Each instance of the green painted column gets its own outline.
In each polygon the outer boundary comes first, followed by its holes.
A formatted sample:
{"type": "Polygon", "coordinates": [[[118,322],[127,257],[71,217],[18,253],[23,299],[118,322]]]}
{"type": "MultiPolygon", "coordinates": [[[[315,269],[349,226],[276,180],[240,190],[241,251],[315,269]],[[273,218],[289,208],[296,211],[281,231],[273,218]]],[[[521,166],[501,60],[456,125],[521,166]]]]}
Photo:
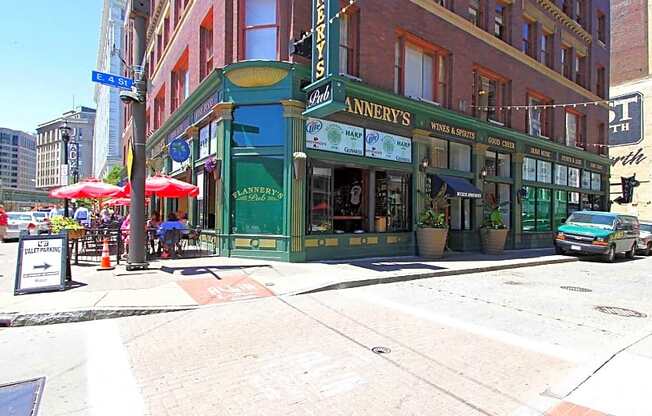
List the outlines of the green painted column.
{"type": "Polygon", "coordinates": [[[302,116],[305,106],[303,102],[295,100],[281,100],[284,111],[283,115],[286,120],[287,143],[286,158],[288,162],[286,168],[286,182],[289,186],[286,192],[286,204],[285,215],[287,219],[286,224],[286,234],[290,236],[288,251],[289,261],[301,261],[305,259],[304,246],[304,238],[306,226],[306,188],[307,174],[305,170],[300,173],[299,178],[295,177],[294,166],[294,159],[302,157],[301,153],[305,153],[305,123],[302,116]]]}
{"type": "Polygon", "coordinates": [[[512,171],[514,180],[514,184],[512,188],[512,207],[511,211],[512,219],[512,227],[511,231],[515,248],[520,248],[522,243],[522,224],[521,205],[518,200],[518,192],[523,186],[523,181],[522,177],[523,171],[523,164],[524,154],[520,153],[514,153],[512,156],[512,171]]]}
{"type": "MultiPolygon", "coordinates": [[[[481,143],[475,143],[473,147],[473,151],[472,166],[474,174],[474,184],[482,193],[484,196],[484,182],[480,175],[481,170],[485,167],[486,152],[488,148],[488,145],[481,143]]],[[[484,221],[484,199],[475,200],[474,206],[473,223],[475,230],[479,230],[484,221]]]]}
{"type": "Polygon", "coordinates": [[[413,162],[413,196],[412,200],[413,206],[413,224],[415,230],[420,213],[425,209],[427,196],[425,191],[426,187],[427,172],[419,168],[422,160],[427,159],[432,166],[432,162],[429,150],[429,144],[430,140],[428,131],[416,129],[412,132],[413,145],[415,148],[413,155],[415,159],[413,162]]]}
{"type": "MultiPolygon", "coordinates": [[[[184,134],[186,140],[190,141],[190,156],[191,182],[193,185],[197,185],[197,179],[194,166],[197,159],[199,142],[198,138],[199,128],[195,126],[188,127],[184,134]]],[[[189,198],[189,204],[188,211],[189,223],[195,226],[197,225],[198,213],[197,211],[198,205],[196,198],[189,198]]]]}
{"type": "Polygon", "coordinates": [[[228,236],[231,228],[230,203],[231,175],[230,176],[231,158],[231,135],[233,115],[234,103],[230,102],[221,102],[212,107],[212,114],[217,127],[217,148],[216,157],[218,161],[221,161],[221,178],[216,185],[216,229],[219,253],[226,256],[230,256],[230,245],[228,236]]]}

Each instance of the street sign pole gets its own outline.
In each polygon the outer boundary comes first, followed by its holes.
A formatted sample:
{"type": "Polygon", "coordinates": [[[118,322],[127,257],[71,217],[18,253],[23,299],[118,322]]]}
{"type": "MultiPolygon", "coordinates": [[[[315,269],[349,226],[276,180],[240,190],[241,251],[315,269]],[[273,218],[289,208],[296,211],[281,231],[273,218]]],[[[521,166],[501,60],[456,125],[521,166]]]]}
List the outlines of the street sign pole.
{"type": "MultiPolygon", "coordinates": [[[[127,270],[142,270],[148,267],[145,250],[147,245],[145,229],[145,182],[146,168],[145,145],[145,100],[132,102],[133,140],[133,159],[131,173],[130,242],[127,270]]],[[[146,83],[144,66],[140,66],[144,61],[146,42],[146,21],[149,8],[149,2],[144,0],[130,2],[132,6],[131,14],[134,21],[133,56],[133,62],[138,66],[134,68],[135,76],[134,85],[138,94],[146,98],[146,83]]]]}

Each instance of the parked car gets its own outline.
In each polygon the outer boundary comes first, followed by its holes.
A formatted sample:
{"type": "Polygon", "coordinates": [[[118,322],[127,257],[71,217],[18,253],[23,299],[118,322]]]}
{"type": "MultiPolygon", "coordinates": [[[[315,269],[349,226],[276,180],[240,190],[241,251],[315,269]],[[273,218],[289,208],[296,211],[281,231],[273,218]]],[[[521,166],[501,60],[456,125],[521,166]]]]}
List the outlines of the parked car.
{"type": "Polygon", "coordinates": [[[637,250],[640,231],[639,221],[636,217],[614,213],[594,211],[576,211],[558,229],[555,239],[555,249],[558,254],[572,253],[581,254],[594,254],[601,255],[606,262],[614,262],[616,254],[624,253],[627,258],[633,258],[637,250]]]}
{"type": "Polygon", "coordinates": [[[21,231],[25,231],[32,235],[37,233],[37,226],[31,214],[27,212],[7,212],[8,219],[8,223],[7,230],[4,240],[13,239],[19,238],[21,231]]]}
{"type": "Polygon", "coordinates": [[[33,211],[28,213],[32,216],[33,221],[37,226],[37,230],[39,234],[47,233],[49,230],[49,216],[47,212],[37,211],[33,211]]]}
{"type": "Polygon", "coordinates": [[[638,253],[643,255],[648,256],[652,255],[652,221],[640,221],[640,237],[639,242],[638,253]]]}

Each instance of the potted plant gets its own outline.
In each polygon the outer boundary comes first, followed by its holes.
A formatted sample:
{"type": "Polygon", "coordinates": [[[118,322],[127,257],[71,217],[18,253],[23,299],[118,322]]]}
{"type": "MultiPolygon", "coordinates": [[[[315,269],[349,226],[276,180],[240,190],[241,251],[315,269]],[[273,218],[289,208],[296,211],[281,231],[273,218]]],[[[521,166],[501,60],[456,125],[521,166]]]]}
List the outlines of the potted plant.
{"type": "Polygon", "coordinates": [[[480,230],[482,249],[485,254],[501,254],[504,250],[507,236],[509,231],[503,222],[501,210],[501,205],[496,200],[495,195],[489,194],[485,199],[485,218],[482,226],[480,230]]]}
{"type": "Polygon", "coordinates": [[[219,172],[217,169],[218,161],[212,156],[208,158],[204,164],[204,170],[208,173],[212,173],[215,180],[219,179],[218,178],[219,172]]]}
{"type": "Polygon", "coordinates": [[[445,210],[448,205],[445,197],[446,187],[445,184],[433,198],[427,197],[428,202],[427,207],[420,213],[419,218],[417,232],[417,243],[420,256],[428,258],[442,258],[445,249],[448,233],[448,225],[446,219],[445,210]]]}
{"type": "Polygon", "coordinates": [[[71,240],[82,238],[85,234],[85,228],[74,219],[61,216],[55,216],[50,219],[50,229],[53,234],[59,234],[62,230],[66,230],[68,234],[68,238],[71,240]]]}

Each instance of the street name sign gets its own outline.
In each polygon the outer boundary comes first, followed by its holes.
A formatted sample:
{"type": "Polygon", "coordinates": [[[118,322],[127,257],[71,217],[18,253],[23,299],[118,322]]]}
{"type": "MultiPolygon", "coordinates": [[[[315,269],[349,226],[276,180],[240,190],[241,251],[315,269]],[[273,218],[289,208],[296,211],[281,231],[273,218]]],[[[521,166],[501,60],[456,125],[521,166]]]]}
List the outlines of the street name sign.
{"type": "Polygon", "coordinates": [[[68,248],[67,235],[61,235],[21,236],[19,242],[14,295],[29,293],[64,290],[67,264],[66,260],[68,248]]]}
{"type": "Polygon", "coordinates": [[[134,83],[132,79],[112,74],[99,72],[97,71],[92,71],[92,81],[94,82],[119,88],[130,89],[134,83]]]}

